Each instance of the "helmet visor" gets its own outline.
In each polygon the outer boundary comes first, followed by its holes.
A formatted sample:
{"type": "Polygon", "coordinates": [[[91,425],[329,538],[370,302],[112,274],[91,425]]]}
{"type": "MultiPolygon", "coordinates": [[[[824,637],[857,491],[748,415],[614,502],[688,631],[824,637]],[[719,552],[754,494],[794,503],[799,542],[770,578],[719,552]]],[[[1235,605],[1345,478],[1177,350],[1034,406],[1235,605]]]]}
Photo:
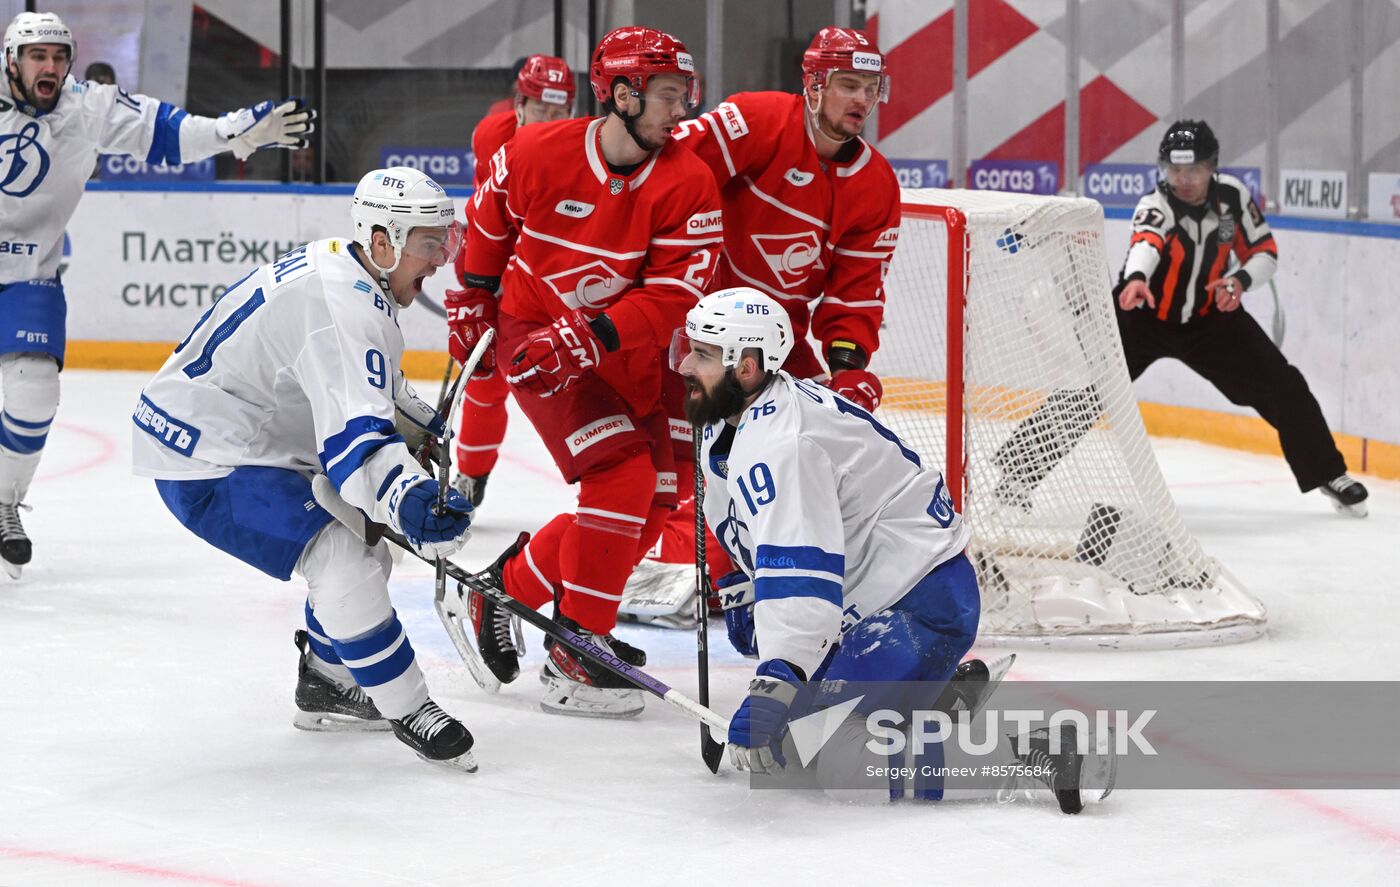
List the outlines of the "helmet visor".
{"type": "Polygon", "coordinates": [[[685,328],[681,327],[674,331],[669,350],[669,368],[676,373],[681,373],[681,365],[692,352],[692,343],[686,332],[685,328]]]}
{"type": "Polygon", "coordinates": [[[463,238],[463,229],[459,221],[454,220],[451,224],[445,227],[416,227],[410,231],[403,248],[404,254],[428,261],[439,267],[453,262],[462,244],[463,238]]]}

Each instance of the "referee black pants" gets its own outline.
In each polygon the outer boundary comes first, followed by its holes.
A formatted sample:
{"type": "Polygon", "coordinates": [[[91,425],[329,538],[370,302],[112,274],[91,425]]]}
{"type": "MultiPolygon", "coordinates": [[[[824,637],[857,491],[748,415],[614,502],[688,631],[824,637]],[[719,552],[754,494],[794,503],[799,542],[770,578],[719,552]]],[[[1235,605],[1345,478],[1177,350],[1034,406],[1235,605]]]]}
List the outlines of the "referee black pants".
{"type": "Polygon", "coordinates": [[[1250,314],[1242,309],[1227,313],[1215,313],[1187,324],[1161,322],[1149,310],[1116,311],[1130,377],[1135,380],[1157,359],[1176,358],[1212,384],[1234,404],[1256,410],[1278,433],[1280,446],[1301,490],[1307,493],[1346,472],[1345,461],[1336,446],[1321,410],[1300,370],[1291,365],[1250,314]]]}

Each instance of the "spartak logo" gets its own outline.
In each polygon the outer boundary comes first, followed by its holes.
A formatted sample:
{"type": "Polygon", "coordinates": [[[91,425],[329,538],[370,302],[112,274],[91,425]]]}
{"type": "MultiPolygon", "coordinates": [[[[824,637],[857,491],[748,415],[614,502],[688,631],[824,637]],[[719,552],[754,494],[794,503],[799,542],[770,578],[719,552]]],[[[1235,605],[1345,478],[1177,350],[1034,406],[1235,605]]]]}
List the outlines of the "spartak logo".
{"type": "Polygon", "coordinates": [[[595,260],[586,264],[542,278],[569,308],[603,308],[617,299],[631,286],[632,280],[618,273],[602,260],[595,260]]]}
{"type": "Polygon", "coordinates": [[[768,235],[756,234],[750,237],[782,288],[788,289],[803,282],[814,268],[819,269],[824,267],[821,261],[821,241],[816,232],[806,231],[801,233],[781,235],[772,234],[768,235]]]}

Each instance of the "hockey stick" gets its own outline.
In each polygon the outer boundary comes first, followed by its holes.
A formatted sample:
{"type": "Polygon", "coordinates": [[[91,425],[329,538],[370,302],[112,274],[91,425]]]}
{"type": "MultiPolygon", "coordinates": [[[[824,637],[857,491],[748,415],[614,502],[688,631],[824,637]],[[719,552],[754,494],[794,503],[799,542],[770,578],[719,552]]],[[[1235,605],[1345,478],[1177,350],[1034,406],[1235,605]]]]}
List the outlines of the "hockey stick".
{"type": "MultiPolygon", "coordinates": [[[[486,590],[480,592],[508,611],[641,689],[660,698],[723,735],[728,735],[729,722],[715,712],[554,621],[501,592],[486,590]]],[[[359,537],[366,540],[384,538],[426,563],[435,564],[439,561],[420,554],[404,537],[381,525],[371,522],[365,514],[343,500],[325,475],[317,474],[312,481],[313,495],[318,503],[359,537]]],[[[465,583],[470,576],[460,567],[443,559],[447,575],[460,583],[465,583]]]]}
{"type": "MultiPolygon", "coordinates": [[[[500,682],[490,671],[469,639],[464,626],[470,619],[469,609],[460,594],[449,595],[447,588],[446,560],[439,559],[435,568],[434,607],[446,632],[475,682],[485,691],[492,694],[500,692],[500,682]]],[[[444,415],[445,423],[442,458],[439,467],[439,491],[438,514],[444,508],[454,456],[451,449],[455,418],[465,387],[464,382],[477,367],[494,336],[494,330],[487,330],[469,356],[451,389],[445,392],[438,408],[439,415],[444,415]]]]}
{"type": "MultiPolygon", "coordinates": [[[[704,478],[701,466],[702,448],[702,426],[692,425],[694,464],[695,552],[695,610],[697,622],[697,655],[699,704],[709,706],[708,643],[708,608],[706,574],[706,524],[703,510],[704,478]]],[[[702,758],[712,773],[717,773],[726,745],[711,738],[709,725],[702,722],[700,729],[702,758]]]]}
{"type": "Polygon", "coordinates": [[[441,404],[446,398],[447,393],[450,381],[452,377],[452,372],[454,361],[449,357],[445,369],[444,374],[439,393],[439,409],[441,409],[441,404]]]}

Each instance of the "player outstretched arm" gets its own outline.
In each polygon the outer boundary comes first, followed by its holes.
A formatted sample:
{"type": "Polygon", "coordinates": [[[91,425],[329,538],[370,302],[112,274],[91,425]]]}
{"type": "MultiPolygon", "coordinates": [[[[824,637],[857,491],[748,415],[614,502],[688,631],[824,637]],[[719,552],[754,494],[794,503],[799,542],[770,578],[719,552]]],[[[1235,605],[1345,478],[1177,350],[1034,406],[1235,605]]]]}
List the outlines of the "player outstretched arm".
{"type": "Polygon", "coordinates": [[[264,148],[300,149],[309,146],[308,137],[313,132],[316,113],[299,98],[263,102],[212,118],[193,115],[173,104],[139,94],[130,94],[116,86],[72,83],[90,118],[101,122],[96,141],[100,151],[143,158],[147,163],[175,165],[200,160],[229,150],[241,160],[264,148]]]}

